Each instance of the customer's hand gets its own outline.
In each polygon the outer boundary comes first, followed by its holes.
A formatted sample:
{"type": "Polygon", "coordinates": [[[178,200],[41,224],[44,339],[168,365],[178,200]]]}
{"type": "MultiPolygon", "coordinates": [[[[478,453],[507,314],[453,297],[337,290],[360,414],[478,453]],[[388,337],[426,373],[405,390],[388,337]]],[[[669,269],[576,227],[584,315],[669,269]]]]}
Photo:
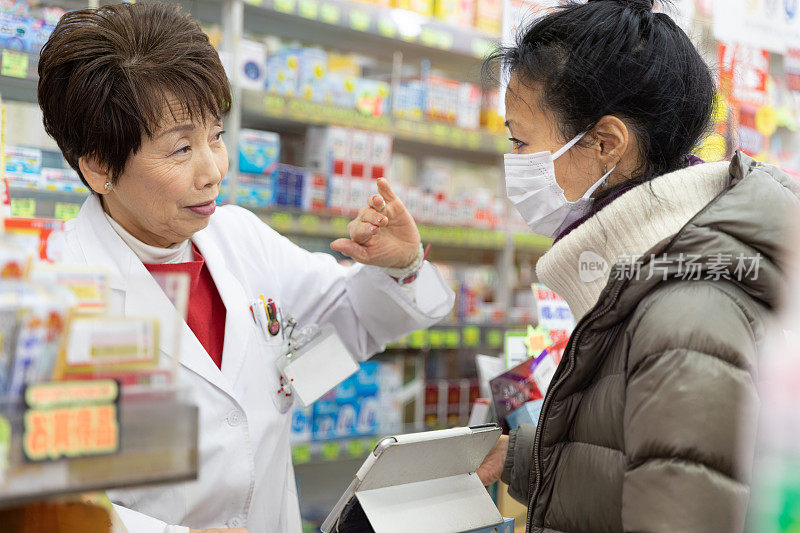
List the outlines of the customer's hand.
{"type": "Polygon", "coordinates": [[[508,435],[502,435],[498,441],[489,453],[477,471],[479,478],[485,487],[499,481],[502,474],[505,461],[508,453],[509,439],[508,435]]]}
{"type": "Polygon", "coordinates": [[[241,528],[214,528],[210,529],[190,529],[190,533],[249,533],[247,529],[241,528]]]}
{"type": "Polygon", "coordinates": [[[350,239],[338,239],[331,243],[331,248],[338,251],[360,263],[389,268],[404,268],[410,266],[417,258],[421,240],[415,221],[401,201],[394,193],[386,180],[382,178],[376,181],[380,194],[370,197],[368,204],[348,226],[350,239]]]}

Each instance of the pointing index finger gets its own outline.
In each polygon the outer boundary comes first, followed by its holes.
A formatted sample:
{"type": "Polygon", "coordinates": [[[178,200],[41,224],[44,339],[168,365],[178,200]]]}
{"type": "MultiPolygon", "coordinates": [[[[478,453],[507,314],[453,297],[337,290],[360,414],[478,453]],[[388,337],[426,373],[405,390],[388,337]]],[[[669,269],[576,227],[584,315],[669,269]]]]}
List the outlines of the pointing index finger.
{"type": "Polygon", "coordinates": [[[381,195],[387,203],[397,200],[397,197],[391,188],[388,182],[385,178],[379,178],[377,181],[378,189],[381,195]]]}

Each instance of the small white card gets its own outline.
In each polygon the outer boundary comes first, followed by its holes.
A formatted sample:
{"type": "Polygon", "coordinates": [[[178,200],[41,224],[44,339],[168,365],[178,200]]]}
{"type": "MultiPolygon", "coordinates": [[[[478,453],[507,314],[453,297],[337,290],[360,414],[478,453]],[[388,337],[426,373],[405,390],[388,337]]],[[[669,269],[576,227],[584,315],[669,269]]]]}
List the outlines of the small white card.
{"type": "Polygon", "coordinates": [[[333,326],[327,324],[321,327],[319,335],[313,340],[301,348],[291,357],[278,357],[277,366],[290,385],[295,397],[299,400],[303,407],[307,407],[352,375],[358,370],[359,366],[344,344],[333,326]]]}

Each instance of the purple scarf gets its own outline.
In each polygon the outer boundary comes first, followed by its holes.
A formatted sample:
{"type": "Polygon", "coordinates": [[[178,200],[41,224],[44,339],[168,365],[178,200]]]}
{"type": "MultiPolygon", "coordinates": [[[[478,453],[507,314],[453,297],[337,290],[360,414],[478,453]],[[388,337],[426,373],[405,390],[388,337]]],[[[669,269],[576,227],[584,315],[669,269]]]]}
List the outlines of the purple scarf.
{"type": "MultiPolygon", "coordinates": [[[[633,184],[622,188],[596,202],[593,211],[569,225],[564,231],[555,238],[554,243],[560,240],[598,212],[618,198],[630,190],[641,184],[633,184]]],[[[694,155],[686,155],[688,166],[693,166],[705,163],[705,161],[694,155]]]]}

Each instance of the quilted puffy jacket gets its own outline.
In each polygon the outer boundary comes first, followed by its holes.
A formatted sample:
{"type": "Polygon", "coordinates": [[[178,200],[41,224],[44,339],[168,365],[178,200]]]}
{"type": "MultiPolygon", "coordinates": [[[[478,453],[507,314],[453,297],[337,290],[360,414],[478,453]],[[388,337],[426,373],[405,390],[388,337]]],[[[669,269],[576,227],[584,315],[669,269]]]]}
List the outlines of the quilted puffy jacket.
{"type": "Polygon", "coordinates": [[[577,324],[547,393],[537,428],[524,425],[512,432],[503,477],[513,497],[529,505],[527,532],[726,532],[743,530],[748,500],[757,408],[755,378],[759,345],[765,334],[765,323],[777,303],[784,282],[782,271],[785,241],[782,235],[788,218],[796,214],[800,187],[779,170],[738,153],[731,163],[729,185],[676,234],[643,254],[643,269],[652,256],[672,258],[666,278],[638,279],[624,273],[625,267],[617,264],[597,303],[577,324]],[[730,265],[729,279],[687,280],[678,269],[680,254],[698,256],[703,273],[719,266],[718,254],[761,256],[758,271],[740,280],[730,265]]]}

